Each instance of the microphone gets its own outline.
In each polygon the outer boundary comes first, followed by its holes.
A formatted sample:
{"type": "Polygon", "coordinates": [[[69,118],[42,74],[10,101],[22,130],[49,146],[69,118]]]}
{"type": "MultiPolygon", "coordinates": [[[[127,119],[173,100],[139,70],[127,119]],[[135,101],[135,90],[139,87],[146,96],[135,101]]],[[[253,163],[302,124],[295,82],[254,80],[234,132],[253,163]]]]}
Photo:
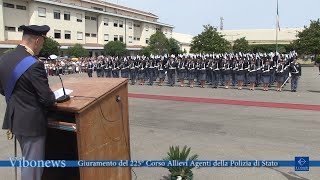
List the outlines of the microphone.
{"type": "Polygon", "coordinates": [[[59,76],[62,86],[64,94],[64,95],[60,97],[55,101],[58,103],[62,103],[67,101],[70,100],[70,96],[68,94],[67,96],[65,90],[62,79],[59,73],[59,76]]]}

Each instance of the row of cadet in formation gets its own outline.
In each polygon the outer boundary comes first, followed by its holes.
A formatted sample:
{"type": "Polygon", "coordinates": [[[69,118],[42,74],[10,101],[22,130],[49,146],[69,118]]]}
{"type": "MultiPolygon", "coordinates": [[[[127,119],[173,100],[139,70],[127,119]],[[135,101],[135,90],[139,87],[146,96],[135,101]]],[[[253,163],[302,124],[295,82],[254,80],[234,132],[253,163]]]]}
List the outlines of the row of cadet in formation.
{"type": "Polygon", "coordinates": [[[297,53],[283,54],[267,54],[235,54],[214,55],[200,56],[185,56],[171,57],[159,56],[151,58],[143,57],[134,58],[130,57],[121,58],[115,57],[98,57],[97,61],[88,61],[87,66],[88,77],[92,77],[94,70],[98,77],[117,78],[121,77],[131,79],[132,86],[138,82],[141,86],[147,83],[152,86],[156,80],[159,79],[159,86],[163,86],[166,78],[169,86],[174,86],[177,78],[181,87],[185,86],[185,80],[188,80],[188,86],[192,88],[195,86],[195,81],[199,82],[200,87],[204,88],[207,82],[213,88],[218,88],[218,86],[223,86],[227,89],[231,86],[237,84],[239,90],[248,85],[250,86],[250,90],[255,90],[255,86],[263,85],[263,90],[267,91],[272,84],[277,83],[277,91],[282,91],[283,84],[291,78],[291,91],[296,92],[299,78],[301,75],[301,65],[296,61],[297,57],[297,53]]]}

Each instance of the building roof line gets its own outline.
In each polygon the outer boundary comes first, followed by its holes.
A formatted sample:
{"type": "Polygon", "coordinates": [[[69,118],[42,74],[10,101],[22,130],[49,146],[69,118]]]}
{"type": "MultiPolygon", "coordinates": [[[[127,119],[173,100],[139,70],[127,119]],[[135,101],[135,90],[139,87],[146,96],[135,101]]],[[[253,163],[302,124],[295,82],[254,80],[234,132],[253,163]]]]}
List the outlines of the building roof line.
{"type": "Polygon", "coordinates": [[[119,5],[107,2],[99,0],[82,0],[80,1],[92,3],[95,4],[97,4],[109,7],[116,8],[127,11],[136,13],[152,17],[157,18],[158,18],[158,16],[149,12],[147,12],[131,8],[124,6],[119,5]]]}
{"type": "MultiPolygon", "coordinates": [[[[275,32],[275,29],[237,29],[229,30],[223,29],[225,30],[218,30],[218,32],[224,32],[239,31],[272,31],[274,30],[275,32]]],[[[305,28],[281,28],[281,31],[286,30],[302,30],[305,28]]]]}
{"type": "Polygon", "coordinates": [[[45,0],[34,0],[34,1],[48,4],[57,5],[59,6],[72,8],[82,10],[96,13],[101,14],[102,14],[119,17],[127,19],[129,19],[144,22],[151,23],[149,24],[154,24],[162,26],[171,27],[169,28],[174,28],[174,26],[173,25],[165,24],[165,23],[149,21],[132,17],[127,16],[123,15],[116,14],[108,12],[96,10],[80,6],[78,6],[74,4],[71,5],[71,4],[62,3],[61,1],[57,1],[49,0],[51,1],[45,0]]]}

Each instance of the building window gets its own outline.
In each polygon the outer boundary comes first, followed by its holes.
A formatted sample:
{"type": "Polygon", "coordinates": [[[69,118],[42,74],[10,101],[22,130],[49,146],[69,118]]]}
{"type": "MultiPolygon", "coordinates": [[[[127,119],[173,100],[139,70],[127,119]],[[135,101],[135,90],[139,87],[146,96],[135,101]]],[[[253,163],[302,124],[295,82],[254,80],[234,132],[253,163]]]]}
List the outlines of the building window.
{"type": "Polygon", "coordinates": [[[60,19],[60,11],[58,10],[54,10],[53,14],[54,12],[54,19],[60,19]]]}
{"type": "Polygon", "coordinates": [[[96,10],[103,11],[103,9],[98,7],[91,7],[96,10]]]}
{"type": "Polygon", "coordinates": [[[77,32],[77,40],[83,40],[83,33],[81,32],[77,32]]]}
{"type": "Polygon", "coordinates": [[[85,16],[86,21],[87,20],[90,20],[90,16],[85,16]]]}
{"type": "Polygon", "coordinates": [[[92,32],[91,37],[96,37],[98,35],[94,33],[93,34],[92,32]]]}
{"type": "Polygon", "coordinates": [[[118,35],[114,35],[114,41],[118,41],[118,35]]]}
{"type": "Polygon", "coordinates": [[[147,32],[148,30],[149,32],[149,26],[147,25],[145,27],[147,32]]]}
{"type": "Polygon", "coordinates": [[[129,43],[132,43],[132,36],[129,36],[129,43]]]}
{"type": "Polygon", "coordinates": [[[104,41],[109,41],[109,34],[104,34],[104,41]]]}
{"type": "Polygon", "coordinates": [[[104,18],[104,25],[107,26],[108,26],[109,23],[109,19],[108,18],[104,18]]]}
{"type": "Polygon", "coordinates": [[[96,21],[98,19],[95,17],[91,17],[91,20],[96,21]]]}
{"type": "Polygon", "coordinates": [[[64,12],[64,20],[66,20],[70,21],[70,12],[64,12]]]}
{"type": "Polygon", "coordinates": [[[71,31],[65,31],[65,39],[71,39],[71,31]]]}
{"type": "Polygon", "coordinates": [[[46,8],[38,7],[38,16],[41,17],[46,17],[46,8]]]}
{"type": "Polygon", "coordinates": [[[165,34],[167,34],[167,29],[165,29],[165,34]]]}
{"type": "Polygon", "coordinates": [[[85,33],[86,38],[87,37],[90,37],[90,33],[85,33]]]}
{"type": "Polygon", "coordinates": [[[15,7],[14,4],[8,3],[3,3],[3,6],[9,8],[14,8],[15,7]]]}
{"type": "Polygon", "coordinates": [[[137,38],[137,41],[140,41],[140,38],[137,38]]]}
{"type": "Polygon", "coordinates": [[[77,22],[82,22],[82,14],[76,14],[77,18],[77,22]]]}
{"type": "Polygon", "coordinates": [[[160,31],[160,28],[156,28],[156,31],[160,31]]]}
{"type": "Polygon", "coordinates": [[[119,41],[122,42],[124,41],[123,36],[121,34],[119,37],[119,41]]]}
{"type": "Polygon", "coordinates": [[[149,38],[146,38],[146,44],[150,43],[149,42],[149,38]]]}
{"type": "Polygon", "coordinates": [[[14,31],[15,33],[16,29],[17,28],[13,27],[5,26],[5,30],[8,31],[14,31]]]}
{"type": "Polygon", "coordinates": [[[138,38],[134,37],[134,41],[135,40],[138,38]]]}
{"type": "Polygon", "coordinates": [[[140,25],[138,24],[134,24],[134,27],[140,27],[140,25]]]}
{"type": "Polygon", "coordinates": [[[131,29],[132,29],[132,22],[128,22],[128,28],[131,29]]]}
{"type": "Polygon", "coordinates": [[[26,6],[18,5],[16,5],[16,9],[25,10],[26,10],[26,6]]]}
{"type": "Polygon", "coordinates": [[[54,30],[54,38],[59,39],[61,39],[61,31],[59,30],[54,30]]]}
{"type": "Polygon", "coordinates": [[[119,21],[119,27],[122,28],[123,28],[123,21],[119,21]]]}
{"type": "Polygon", "coordinates": [[[18,32],[22,32],[23,31],[19,26],[18,28],[18,32]]]}
{"type": "Polygon", "coordinates": [[[114,20],[114,27],[118,27],[118,20],[114,20]]]}

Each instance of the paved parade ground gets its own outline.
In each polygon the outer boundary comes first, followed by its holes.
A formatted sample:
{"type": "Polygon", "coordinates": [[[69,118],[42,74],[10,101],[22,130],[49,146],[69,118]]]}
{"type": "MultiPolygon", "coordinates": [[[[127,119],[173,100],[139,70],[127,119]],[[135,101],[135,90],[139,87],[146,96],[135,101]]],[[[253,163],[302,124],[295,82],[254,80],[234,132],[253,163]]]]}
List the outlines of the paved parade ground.
{"type": "MultiPolygon", "coordinates": [[[[302,67],[302,73],[297,92],[290,92],[290,82],[285,88],[283,92],[277,92],[273,86],[267,93],[259,88],[255,91],[250,91],[246,88],[242,90],[232,89],[224,89],[178,87],[178,82],[176,87],[139,85],[129,85],[129,109],[131,152],[132,159],[139,160],[158,160],[164,158],[171,145],[186,145],[192,148],[191,153],[197,153],[202,160],[294,160],[295,156],[309,156],[311,160],[320,160],[319,146],[320,124],[320,77],[317,67],[302,67]]],[[[205,168],[193,169],[194,180],[233,179],[264,179],[295,180],[318,179],[320,175],[320,168],[310,168],[310,172],[295,172],[294,167],[284,168],[205,168]]],[[[134,168],[133,180],[137,174],[137,180],[155,180],[166,179],[169,170],[163,168],[134,168]]],[[[0,131],[0,159],[7,159],[13,156],[13,141],[6,141],[6,131],[0,131]]],[[[14,173],[13,168],[0,168],[0,180],[13,179],[14,173]]],[[[1,108],[0,112],[1,126],[5,110],[5,102],[2,96],[0,102],[1,108]]],[[[72,77],[78,77],[90,81],[86,74],[78,74],[76,75],[63,75],[63,80],[72,77]]],[[[59,83],[59,79],[55,77],[49,77],[50,84],[59,83]]]]}

